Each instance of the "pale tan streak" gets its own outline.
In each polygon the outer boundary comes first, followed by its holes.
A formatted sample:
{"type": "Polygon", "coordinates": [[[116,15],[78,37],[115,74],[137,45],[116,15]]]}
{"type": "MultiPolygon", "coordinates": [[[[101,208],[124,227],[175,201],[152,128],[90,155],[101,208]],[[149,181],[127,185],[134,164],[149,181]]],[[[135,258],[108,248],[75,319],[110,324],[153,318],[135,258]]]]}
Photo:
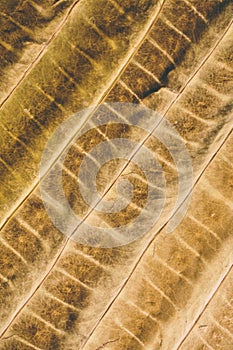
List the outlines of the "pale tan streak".
{"type": "Polygon", "coordinates": [[[30,118],[28,119],[34,120],[34,121],[37,125],[43,129],[43,131],[45,131],[44,126],[39,122],[40,121],[34,118],[36,117],[32,114],[30,112],[27,108],[25,108],[21,105],[19,106],[23,107],[23,112],[27,114],[26,115],[30,118]]]}
{"type": "Polygon", "coordinates": [[[117,82],[121,85],[122,85],[123,89],[124,88],[131,93],[131,96],[132,94],[135,98],[136,96],[136,99],[140,102],[138,103],[143,103],[141,99],[136,95],[137,94],[133,92],[121,79],[117,82]]]}
{"type": "Polygon", "coordinates": [[[78,52],[78,53],[89,61],[94,68],[101,67],[99,63],[95,61],[92,57],[87,54],[81,49],[77,46],[69,41],[67,41],[68,45],[70,45],[70,46],[73,50],[78,52]]]}
{"type": "Polygon", "coordinates": [[[171,55],[166,52],[166,50],[165,50],[157,43],[153,39],[149,37],[147,40],[161,52],[163,53],[165,57],[167,57],[170,62],[175,66],[176,66],[175,62],[171,55]]]}
{"type": "Polygon", "coordinates": [[[73,247],[72,251],[89,261],[95,265],[102,268],[103,270],[107,271],[111,271],[111,267],[110,269],[109,267],[102,264],[97,260],[95,259],[91,256],[77,249],[74,249],[73,247]]]}
{"type": "Polygon", "coordinates": [[[56,102],[54,97],[44,91],[41,87],[36,84],[35,86],[37,90],[41,92],[43,95],[47,97],[49,101],[54,102],[59,109],[64,113],[66,112],[66,111],[63,106],[59,103],[56,102]]]}
{"type": "Polygon", "coordinates": [[[197,10],[196,7],[187,0],[184,0],[185,3],[192,8],[193,11],[206,23],[208,23],[208,21],[204,16],[204,15],[197,10]]]}
{"type": "Polygon", "coordinates": [[[147,283],[154,289],[163,297],[171,304],[176,311],[178,310],[178,308],[174,302],[172,301],[170,297],[165,294],[163,290],[162,290],[152,282],[150,278],[147,276],[143,276],[143,280],[147,283]]]}
{"type": "Polygon", "coordinates": [[[78,185],[80,189],[80,186],[84,188],[86,187],[86,184],[81,181],[79,177],[69,170],[66,166],[62,165],[61,164],[62,170],[63,172],[64,170],[64,174],[65,173],[73,179],[74,179],[77,184],[77,187],[78,185]]]}
{"type": "Polygon", "coordinates": [[[155,154],[155,156],[160,162],[165,164],[171,169],[176,172],[177,172],[177,168],[176,167],[173,163],[166,160],[165,158],[158,154],[155,154]]]}
{"type": "MultiPolygon", "coordinates": [[[[121,122],[124,123],[124,122],[128,125],[130,125],[128,120],[116,110],[111,106],[112,105],[107,103],[106,102],[105,107],[108,109],[121,119],[120,123],[121,122]]],[[[111,138],[110,140],[99,128],[96,128],[101,135],[105,137],[103,138],[107,139],[105,140],[111,142],[111,138]]],[[[117,149],[116,144],[115,146],[113,142],[112,145],[112,146],[115,150],[117,149]]],[[[92,123],[93,127],[95,127],[94,123],[93,125],[92,123]]],[[[143,105],[143,102],[142,103],[143,105]]],[[[108,129],[108,126],[107,127],[108,129]]]]}
{"type": "MultiPolygon", "coordinates": [[[[188,145],[187,144],[193,147],[196,147],[200,144],[196,141],[194,141],[186,139],[182,136],[181,135],[180,133],[178,137],[177,137],[180,141],[181,139],[184,145],[188,145]]],[[[174,124],[175,125],[177,124],[177,120],[174,124]]]]}
{"type": "Polygon", "coordinates": [[[1,158],[0,157],[0,162],[4,164],[4,165],[7,169],[13,176],[13,177],[17,179],[18,178],[19,178],[8,164],[1,158]]]}
{"type": "Polygon", "coordinates": [[[199,220],[194,217],[193,215],[189,214],[188,217],[189,218],[193,221],[199,226],[203,228],[208,232],[214,236],[218,241],[222,242],[221,238],[212,230],[207,226],[199,220]]]}
{"type": "Polygon", "coordinates": [[[0,45],[1,45],[7,50],[11,52],[14,52],[14,48],[8,43],[4,41],[0,38],[0,45]]]}
{"type": "Polygon", "coordinates": [[[0,242],[6,247],[10,250],[17,256],[18,256],[23,263],[27,265],[28,265],[28,263],[21,254],[10,245],[3,239],[4,238],[0,236],[0,242]]]}
{"type": "Polygon", "coordinates": [[[232,96],[231,95],[227,95],[220,92],[211,85],[204,82],[203,80],[199,79],[198,80],[200,83],[199,87],[203,87],[209,92],[217,99],[219,99],[225,102],[228,102],[232,100],[232,96]]]}
{"type": "Polygon", "coordinates": [[[93,161],[98,167],[99,169],[100,167],[100,163],[98,162],[96,158],[95,158],[89,153],[84,150],[83,150],[76,142],[72,144],[72,147],[76,148],[79,152],[85,154],[85,156],[93,161]]]}
{"type": "Polygon", "coordinates": [[[57,267],[56,266],[55,271],[56,271],[62,274],[70,279],[71,279],[76,282],[82,286],[86,289],[90,290],[94,290],[95,289],[91,287],[81,281],[77,278],[70,274],[68,272],[61,268],[57,267]]]}
{"type": "MultiPolygon", "coordinates": [[[[58,206],[61,211],[63,208],[63,207],[58,200],[56,200],[48,194],[47,193],[47,198],[46,196],[47,201],[46,202],[43,198],[43,201],[44,205],[46,203],[50,205],[57,210],[58,210],[58,206]]],[[[41,200],[41,198],[39,194],[35,194],[36,197],[41,200]]]]}
{"type": "Polygon", "coordinates": [[[59,1],[55,1],[57,2],[51,5],[52,9],[54,6],[54,8],[61,4],[62,3],[67,1],[65,0],[57,0],[59,1]]]}
{"type": "Polygon", "coordinates": [[[38,231],[37,231],[31,226],[21,218],[20,217],[16,217],[17,222],[28,232],[30,233],[37,238],[43,247],[45,251],[48,251],[48,247],[45,243],[38,231]]]}
{"type": "Polygon", "coordinates": [[[228,70],[226,71],[233,72],[233,67],[232,67],[224,62],[218,61],[218,59],[215,63],[217,67],[219,67],[221,69],[228,70]]]}
{"type": "Polygon", "coordinates": [[[184,246],[186,248],[190,251],[204,263],[206,263],[206,260],[201,256],[199,252],[187,243],[184,239],[177,235],[176,238],[177,242],[184,246]]]}
{"type": "Polygon", "coordinates": [[[181,35],[183,37],[190,43],[192,42],[190,38],[176,27],[163,15],[161,15],[161,20],[166,24],[177,33],[181,35]]]}
{"type": "MultiPolygon", "coordinates": [[[[85,90],[73,79],[73,77],[60,66],[59,65],[56,61],[50,58],[51,61],[56,68],[67,78],[74,84],[79,92],[85,94],[85,90]]],[[[82,51],[76,48],[75,45],[72,44],[68,42],[73,49],[75,49],[83,55],[81,56],[88,57],[90,56],[85,55],[82,51]]],[[[98,63],[92,62],[93,67],[94,66],[98,66],[98,63]]],[[[90,59],[89,60],[90,62],[90,59]]]]}
{"type": "MultiPolygon", "coordinates": [[[[133,59],[131,63],[135,65],[139,68],[145,73],[153,78],[157,83],[162,84],[158,77],[155,76],[155,75],[142,65],[135,59],[133,59]]],[[[149,40],[148,38],[147,40],[149,40]]]]}
{"type": "Polygon", "coordinates": [[[4,126],[6,125],[1,124],[0,125],[4,130],[5,131],[7,132],[12,139],[18,142],[32,155],[34,155],[34,153],[32,149],[28,147],[25,143],[16,136],[9,130],[4,126]]]}
{"type": "Polygon", "coordinates": [[[233,335],[226,327],[222,326],[218,320],[211,314],[209,315],[208,315],[213,323],[218,327],[216,328],[218,328],[230,338],[233,340],[233,335]]]}
{"type": "Polygon", "coordinates": [[[79,88],[79,86],[75,80],[57,63],[54,59],[50,58],[50,59],[53,64],[62,74],[64,76],[67,78],[68,78],[68,80],[74,84],[75,84],[76,87],[79,88]]]}
{"type": "Polygon", "coordinates": [[[133,202],[129,203],[129,206],[134,209],[136,210],[143,211],[149,213],[150,213],[150,210],[145,210],[145,209],[140,207],[135,203],[131,203],[133,202]]]}
{"type": "Polygon", "coordinates": [[[10,284],[10,280],[4,276],[0,273],[0,278],[5,282],[10,284]]]}
{"type": "MultiPolygon", "coordinates": [[[[97,130],[99,134],[103,136],[107,142],[111,142],[111,138],[110,140],[97,126],[96,130],[97,130]]],[[[113,143],[112,146],[113,147],[116,149],[116,147],[113,143]]]]}
{"type": "Polygon", "coordinates": [[[156,260],[160,263],[170,271],[172,272],[179,277],[186,281],[189,285],[193,286],[193,283],[186,277],[184,275],[173,268],[165,261],[162,259],[157,255],[153,256],[154,257],[152,258],[156,260]]]}
{"type": "Polygon", "coordinates": [[[74,306],[62,300],[55,296],[51,293],[46,290],[43,290],[43,295],[44,293],[47,297],[56,301],[64,306],[69,308],[75,311],[79,312],[82,310],[78,308],[77,308],[74,306]]]}
{"type": "Polygon", "coordinates": [[[35,10],[43,16],[46,17],[46,11],[43,7],[36,3],[32,0],[26,0],[35,10]]]}
{"type": "Polygon", "coordinates": [[[24,228],[31,233],[38,239],[41,241],[42,241],[42,239],[39,233],[26,222],[21,218],[20,217],[16,217],[17,222],[24,228]]]}
{"type": "Polygon", "coordinates": [[[193,221],[199,226],[203,228],[205,229],[203,230],[205,230],[211,234],[220,242],[222,242],[221,238],[217,235],[217,233],[212,230],[202,222],[194,217],[193,215],[189,214],[188,217],[190,219],[193,221]]]}
{"type": "Polygon", "coordinates": [[[67,334],[63,331],[59,329],[58,329],[52,324],[40,316],[30,309],[26,309],[28,310],[26,311],[28,315],[37,319],[48,327],[55,331],[56,332],[63,335],[65,335],[67,334]]]}
{"type": "MultiPolygon", "coordinates": [[[[38,347],[27,341],[21,337],[17,335],[13,335],[13,337],[14,337],[20,342],[34,349],[35,350],[45,350],[43,349],[38,347]]],[[[4,338],[3,339],[4,341],[4,338]]]]}
{"type": "Polygon", "coordinates": [[[162,188],[157,186],[156,186],[150,182],[145,179],[141,177],[142,176],[138,174],[133,172],[129,172],[125,173],[121,173],[123,174],[121,175],[123,178],[128,176],[131,175],[132,175],[133,178],[138,180],[144,184],[144,185],[148,185],[160,191],[162,191],[162,188]]]}
{"type": "Polygon", "coordinates": [[[2,12],[0,12],[0,16],[1,15],[6,18],[14,24],[21,29],[26,33],[30,35],[30,37],[33,37],[34,35],[33,31],[29,30],[28,28],[21,24],[12,17],[2,12]]]}
{"type": "Polygon", "coordinates": [[[144,346],[145,346],[143,342],[135,335],[128,329],[124,326],[123,326],[121,322],[117,319],[118,320],[114,320],[114,321],[118,327],[124,331],[131,337],[137,341],[142,347],[144,350],[144,346]]]}
{"type": "Polygon", "coordinates": [[[232,211],[233,209],[233,201],[232,201],[226,197],[221,194],[216,188],[211,185],[209,181],[205,178],[204,178],[200,184],[204,191],[208,192],[210,195],[218,200],[219,200],[229,207],[232,211]]]}
{"type": "Polygon", "coordinates": [[[158,324],[159,328],[160,326],[160,325],[159,321],[148,312],[144,310],[136,304],[130,300],[126,301],[125,300],[126,305],[130,306],[136,309],[142,314],[147,317],[148,317],[157,324],[158,324]]]}
{"type": "Polygon", "coordinates": [[[116,42],[104,33],[101,29],[97,27],[95,23],[91,21],[88,17],[84,16],[83,15],[84,20],[101,36],[109,45],[114,50],[118,49],[117,48],[116,42]]]}
{"type": "Polygon", "coordinates": [[[179,107],[179,110],[183,111],[183,112],[188,114],[193,118],[208,126],[212,126],[216,124],[216,122],[214,120],[210,119],[206,119],[202,118],[196,114],[195,114],[185,107],[184,108],[181,104],[179,107]]]}
{"type": "MultiPolygon", "coordinates": [[[[111,226],[112,225],[108,223],[105,219],[101,219],[101,224],[103,225],[99,226],[98,227],[110,229],[114,228],[111,226]]],[[[100,209],[98,208],[94,209],[96,210],[100,209]]]]}
{"type": "MultiPolygon", "coordinates": [[[[123,8],[114,0],[109,0],[110,3],[117,9],[120,14],[125,14],[125,12],[123,8]]],[[[132,17],[131,16],[127,14],[126,17],[127,18],[129,22],[133,21],[132,17]]]]}
{"type": "MultiPolygon", "coordinates": [[[[129,123],[127,119],[116,110],[109,104],[106,104],[106,107],[121,119],[123,119],[121,120],[127,124],[129,123]]],[[[143,102],[142,103],[143,105],[143,102]]]]}
{"type": "Polygon", "coordinates": [[[72,172],[65,166],[61,164],[62,168],[62,170],[66,173],[71,177],[78,183],[80,182],[80,179],[76,176],[78,175],[76,175],[72,172]]]}

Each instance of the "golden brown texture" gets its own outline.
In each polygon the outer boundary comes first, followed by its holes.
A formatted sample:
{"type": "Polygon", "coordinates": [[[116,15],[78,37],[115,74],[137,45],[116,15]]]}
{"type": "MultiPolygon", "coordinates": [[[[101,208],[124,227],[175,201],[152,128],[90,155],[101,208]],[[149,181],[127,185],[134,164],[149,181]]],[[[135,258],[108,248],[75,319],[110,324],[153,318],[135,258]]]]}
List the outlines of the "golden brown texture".
{"type": "MultiPolygon", "coordinates": [[[[38,58],[26,63],[23,69],[24,75],[12,78],[5,63],[9,91],[4,98],[1,114],[1,219],[0,260],[1,349],[166,349],[190,349],[190,344],[198,349],[211,347],[218,349],[230,343],[228,337],[219,326],[203,335],[198,328],[197,320],[208,317],[212,307],[230,279],[232,262],[232,138],[231,134],[232,124],[232,3],[228,1],[119,1],[100,2],[82,0],[74,5],[65,1],[61,3],[73,6],[60,15],[64,22],[38,58]],[[42,152],[48,139],[58,125],[76,111],[103,100],[124,101],[144,104],[158,111],[176,127],[192,157],[194,173],[194,189],[190,207],[181,225],[169,236],[161,229],[170,219],[169,204],[159,222],[145,237],[126,246],[108,249],[85,247],[65,238],[52,224],[45,210],[37,187],[39,179],[38,170],[42,152]],[[223,331],[214,342],[207,339],[210,333],[223,331]]],[[[171,158],[163,147],[154,141],[152,136],[145,142],[160,159],[173,193],[174,187],[174,171],[171,158]]],[[[39,6],[52,11],[52,4],[22,1],[17,4],[27,14],[26,6],[34,6],[38,24],[48,41],[52,34],[44,20],[41,25],[39,6]]],[[[99,183],[101,189],[112,185],[111,168],[120,170],[124,166],[118,162],[103,168],[99,183]]],[[[9,63],[19,64],[22,47],[15,45],[15,55],[3,58],[9,63]]],[[[71,152],[65,165],[73,173],[79,159],[71,152]]],[[[66,173],[65,184],[68,198],[72,201],[73,181],[66,173]]],[[[139,170],[130,165],[121,173],[122,177],[139,170]]],[[[17,8],[12,16],[27,28],[28,24],[19,17],[17,8]]],[[[218,315],[224,322],[225,310],[223,302],[218,315]]],[[[96,142],[102,137],[100,131],[90,137],[96,142]]],[[[91,214],[89,220],[98,221],[96,214],[91,214]]],[[[142,141],[143,136],[139,131],[136,137],[142,141]]],[[[106,136],[109,130],[99,130],[106,136]]],[[[114,197],[114,187],[108,193],[114,197]]],[[[131,129],[122,132],[131,135],[131,129]]],[[[33,27],[33,39],[37,31],[33,27]]],[[[24,35],[18,29],[17,36],[24,35]]]]}

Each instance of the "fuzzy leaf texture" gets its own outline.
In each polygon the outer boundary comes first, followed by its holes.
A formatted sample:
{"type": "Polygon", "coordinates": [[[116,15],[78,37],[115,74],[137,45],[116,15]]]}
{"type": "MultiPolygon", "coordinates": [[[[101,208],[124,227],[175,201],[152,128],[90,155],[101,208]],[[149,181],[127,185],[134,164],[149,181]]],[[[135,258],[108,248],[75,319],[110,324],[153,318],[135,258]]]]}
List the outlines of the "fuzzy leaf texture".
{"type": "MultiPolygon", "coordinates": [[[[233,2],[228,0],[28,0],[2,0],[0,4],[0,105],[0,337],[0,350],[106,350],[209,350],[233,350],[233,224],[233,182],[232,173],[233,155],[232,114],[233,100],[233,2]],[[149,147],[160,163],[166,178],[168,200],[158,221],[145,235],[131,243],[119,247],[105,248],[82,245],[61,233],[48,216],[40,192],[40,164],[44,148],[58,126],[73,114],[90,106],[96,106],[105,102],[128,102],[147,107],[157,112],[172,125],[179,134],[191,157],[193,169],[193,184],[190,190],[190,205],[182,221],[171,234],[166,234],[166,226],[170,221],[174,200],[173,195],[177,190],[176,171],[174,161],[163,145],[151,134],[146,139],[144,134],[131,128],[95,128],[91,142],[96,143],[111,136],[111,129],[120,137],[134,138],[142,146],[149,147]]],[[[87,144],[85,139],[79,139],[76,145],[79,152],[68,152],[63,168],[64,192],[73,209],[81,215],[83,222],[98,223],[103,222],[108,226],[120,225],[126,218],[121,216],[106,217],[91,211],[80,198],[75,177],[87,144]]],[[[128,220],[137,214],[143,189],[142,174],[133,162],[125,163],[115,161],[103,166],[96,180],[102,200],[115,197],[114,177],[133,180],[138,186],[128,220]]],[[[72,142],[67,136],[56,150],[57,157],[72,142]]],[[[89,112],[80,122],[80,131],[94,116],[89,112]]]]}

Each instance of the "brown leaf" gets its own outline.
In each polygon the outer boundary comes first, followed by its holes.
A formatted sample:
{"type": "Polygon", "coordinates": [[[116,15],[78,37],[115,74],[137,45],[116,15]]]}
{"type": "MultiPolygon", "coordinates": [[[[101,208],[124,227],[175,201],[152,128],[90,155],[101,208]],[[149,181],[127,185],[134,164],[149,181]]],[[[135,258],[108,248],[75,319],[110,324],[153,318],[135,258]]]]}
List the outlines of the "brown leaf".
{"type": "MultiPolygon", "coordinates": [[[[2,17],[0,44],[3,51],[0,71],[2,76],[1,137],[0,205],[1,219],[0,260],[0,349],[134,349],[230,349],[232,345],[232,302],[231,298],[232,252],[232,121],[232,44],[233,32],[232,21],[233,7],[231,1],[170,0],[162,1],[136,0],[108,1],[31,1],[3,2],[0,8],[2,17]],[[123,246],[106,248],[83,245],[61,233],[48,216],[40,192],[40,161],[47,142],[58,126],[73,114],[88,107],[111,101],[130,102],[153,109],[176,128],[191,157],[193,169],[193,185],[188,195],[191,199],[189,208],[182,222],[170,235],[166,234],[166,225],[171,222],[174,194],[177,190],[176,170],[174,161],[165,146],[156,139],[157,127],[152,126],[149,136],[140,128],[126,127],[123,122],[119,125],[111,124],[98,127],[77,140],[75,152],[70,133],[65,134],[52,157],[59,159],[65,148],[69,149],[62,168],[64,191],[73,210],[82,217],[81,226],[86,223],[116,227],[131,221],[143,208],[147,190],[146,179],[134,160],[134,156],[143,156],[143,146],[149,149],[161,164],[166,177],[168,201],[158,221],[143,237],[123,246]],[[135,186],[133,200],[127,211],[108,216],[90,208],[82,199],[77,186],[77,173],[84,155],[89,152],[92,146],[115,137],[136,140],[137,145],[129,162],[113,161],[102,167],[96,179],[101,201],[116,199],[116,181],[128,178],[135,186]]],[[[94,121],[98,113],[97,109],[86,114],[77,127],[78,131],[94,121]]],[[[52,170],[55,163],[49,160],[44,179],[52,170]]],[[[108,104],[103,109],[107,115],[108,104]]]]}

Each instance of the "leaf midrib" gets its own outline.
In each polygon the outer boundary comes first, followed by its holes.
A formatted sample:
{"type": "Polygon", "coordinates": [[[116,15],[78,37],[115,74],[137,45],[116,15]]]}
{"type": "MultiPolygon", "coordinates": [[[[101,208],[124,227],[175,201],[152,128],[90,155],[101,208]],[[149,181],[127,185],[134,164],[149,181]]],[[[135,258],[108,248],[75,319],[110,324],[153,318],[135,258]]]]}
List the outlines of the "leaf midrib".
{"type": "MultiPolygon", "coordinates": [[[[145,253],[154,240],[155,236],[164,228],[171,219],[177,212],[184,202],[192,193],[195,187],[196,187],[202,176],[202,175],[211,163],[225,143],[230,136],[231,136],[232,130],[225,137],[220,145],[216,150],[210,157],[209,159],[200,171],[195,180],[192,188],[188,194],[177,209],[156,232],[153,237],[147,245],[143,250],[138,260],[132,269],[130,273],[128,278],[124,282],[124,283],[120,289],[117,294],[110,303],[106,311],[105,311],[100,319],[92,330],[89,335],[86,339],[83,345],[80,349],[81,350],[83,349],[91,336],[102,320],[105,316],[124,288],[129,281],[133,274],[136,268],[143,257],[145,253]]],[[[217,41],[210,51],[202,61],[201,63],[194,73],[188,80],[177,95],[171,102],[163,115],[164,118],[168,113],[170,109],[174,104],[180,97],[185,89],[191,82],[195,77],[209,58],[217,48],[224,38],[225,36],[232,26],[233,20],[231,20],[221,37],[217,41]]],[[[155,129],[151,132],[152,134],[155,129]]],[[[142,142],[141,146],[144,144],[142,142]]]]}
{"type": "Polygon", "coordinates": [[[226,280],[229,275],[231,274],[233,267],[233,265],[230,266],[230,267],[224,274],[220,281],[212,292],[211,296],[210,297],[205,304],[201,312],[195,320],[184,336],[180,341],[176,350],[179,350],[183,344],[189,336],[192,331],[210,304],[220,289],[222,285],[226,280]]]}
{"type": "MultiPolygon", "coordinates": [[[[63,150],[60,152],[56,158],[51,164],[43,176],[40,176],[39,180],[35,180],[30,190],[19,203],[11,212],[2,224],[1,222],[0,230],[1,231],[15,214],[22,206],[31,194],[38,188],[40,183],[47,175],[51,169],[60,157],[61,155],[68,146],[75,138],[78,133],[87,123],[95,112],[98,107],[105,99],[119,78],[127,68],[133,58],[149,33],[152,27],[156,21],[162,10],[164,5],[167,0],[163,0],[162,4],[161,4],[159,9],[145,30],[144,35],[140,39],[137,45],[131,50],[129,54],[123,62],[121,67],[118,70],[114,78],[111,80],[109,85],[100,98],[94,103],[94,107],[91,112],[72,138],[68,142],[65,146],[63,150]]],[[[81,0],[77,0],[77,2],[79,1],[81,0]]]]}
{"type": "Polygon", "coordinates": [[[70,7],[62,20],[56,29],[51,35],[47,41],[44,45],[43,44],[41,49],[34,59],[29,65],[23,73],[22,75],[14,86],[4,99],[0,104],[0,109],[2,108],[17,88],[22,82],[24,80],[25,80],[31,71],[38,62],[45,51],[48,47],[53,41],[61,30],[67,21],[77,4],[80,0],[76,0],[70,7]]]}
{"type": "MultiPolygon", "coordinates": [[[[83,349],[87,342],[94,332],[107,313],[122,291],[132,276],[136,268],[140,262],[144,255],[147,250],[152,243],[156,234],[162,230],[167,224],[171,217],[157,230],[157,231],[149,242],[142,251],[136,263],[122,285],[119,289],[118,292],[111,301],[96,324],[90,332],[85,342],[80,349],[83,349]]],[[[217,48],[222,41],[229,30],[230,30],[233,20],[231,20],[227,27],[222,34],[194,72],[183,86],[180,91],[174,99],[169,105],[167,109],[163,115],[164,118],[170,109],[174,104],[180,97],[185,89],[191,82],[209,58],[217,48]]],[[[22,306],[14,315],[12,319],[2,333],[0,337],[1,339],[15,319],[31,299],[37,291],[47,278],[60,258],[67,245],[70,240],[71,239],[67,238],[63,246],[57,256],[51,264],[50,267],[45,274],[34,290],[22,306]]],[[[210,158],[198,175],[189,194],[190,196],[199,181],[202,175],[215,157],[226,141],[230,136],[231,132],[224,138],[224,139],[219,147],[215,151],[210,158]]],[[[109,187],[102,197],[103,198],[107,192],[110,188],[109,187]]],[[[177,211],[172,214],[175,215],[177,211]]],[[[91,114],[89,118],[93,115],[91,114]]],[[[184,201],[188,198],[186,197],[184,201]]],[[[179,205],[181,206],[183,202],[179,205]]],[[[112,183],[110,186],[112,187],[112,183]]],[[[179,208],[176,209],[179,210],[179,208]]]]}
{"type": "MultiPolygon", "coordinates": [[[[115,84],[119,77],[124,71],[127,67],[138,50],[144,41],[160,14],[165,4],[166,0],[163,0],[161,4],[159,0],[160,6],[156,13],[153,17],[149,22],[140,38],[137,45],[130,51],[114,78],[110,83],[108,87],[104,92],[100,98],[96,105],[101,104],[105,99],[109,92],[115,84]]],[[[16,310],[14,314],[6,327],[5,327],[0,335],[0,340],[2,338],[16,318],[23,309],[28,303],[37,291],[47,278],[59,259],[67,245],[70,240],[71,239],[67,238],[64,243],[63,247],[61,248],[53,262],[51,263],[49,268],[41,279],[40,281],[20,308],[16,310]]],[[[0,233],[10,220],[26,201],[28,198],[39,186],[40,181],[37,181],[33,188],[31,189],[20,203],[12,212],[5,221],[0,228],[0,233]]],[[[40,180],[44,178],[59,158],[63,151],[62,151],[56,159],[51,165],[48,170],[40,180]]],[[[93,111],[88,117],[83,124],[82,127],[86,124],[93,114],[98,106],[93,111]]],[[[79,129],[72,139],[68,143],[65,148],[71,143],[80,129],[79,129]]],[[[73,5],[72,9],[73,9],[79,0],[77,0],[73,5]]]]}

